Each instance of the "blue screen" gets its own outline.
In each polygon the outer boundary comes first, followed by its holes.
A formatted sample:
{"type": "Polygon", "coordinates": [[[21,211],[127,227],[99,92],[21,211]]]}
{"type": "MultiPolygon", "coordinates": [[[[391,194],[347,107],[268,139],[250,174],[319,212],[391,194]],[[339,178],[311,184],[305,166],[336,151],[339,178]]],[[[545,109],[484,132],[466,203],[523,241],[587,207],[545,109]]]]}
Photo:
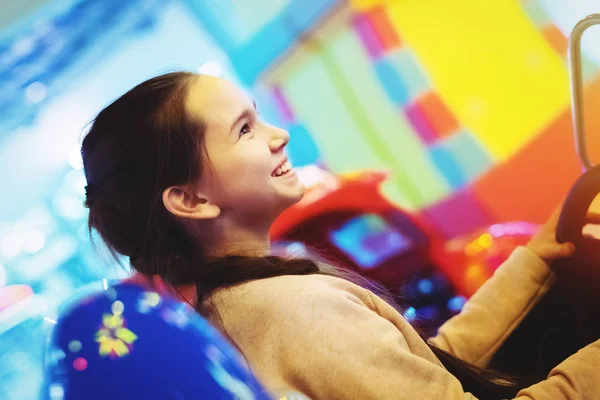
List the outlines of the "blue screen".
{"type": "Polygon", "coordinates": [[[360,267],[366,269],[371,269],[390,259],[402,254],[413,247],[413,242],[411,238],[404,235],[396,229],[391,226],[382,218],[375,214],[364,214],[349,220],[337,229],[331,231],[329,235],[331,241],[336,246],[354,261],[360,267]]]}

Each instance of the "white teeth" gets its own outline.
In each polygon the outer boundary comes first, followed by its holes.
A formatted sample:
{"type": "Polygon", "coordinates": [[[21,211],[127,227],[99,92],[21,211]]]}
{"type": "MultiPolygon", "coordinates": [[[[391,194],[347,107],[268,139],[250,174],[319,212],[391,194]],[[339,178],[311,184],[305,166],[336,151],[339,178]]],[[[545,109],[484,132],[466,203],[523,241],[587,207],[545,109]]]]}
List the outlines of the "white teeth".
{"type": "Polygon", "coordinates": [[[276,177],[286,173],[292,169],[292,166],[290,162],[288,161],[287,161],[283,163],[272,175],[276,177]]]}

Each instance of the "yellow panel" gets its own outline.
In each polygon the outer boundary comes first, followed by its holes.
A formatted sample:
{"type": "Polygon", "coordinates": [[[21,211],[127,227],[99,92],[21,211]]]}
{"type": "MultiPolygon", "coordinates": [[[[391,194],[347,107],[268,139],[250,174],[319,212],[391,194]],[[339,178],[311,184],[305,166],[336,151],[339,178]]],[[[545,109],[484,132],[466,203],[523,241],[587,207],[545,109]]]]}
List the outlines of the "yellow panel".
{"type": "Polygon", "coordinates": [[[393,3],[393,1],[385,0],[349,0],[350,6],[355,10],[359,11],[363,11],[371,9],[381,5],[389,3],[393,3]]]}
{"type": "Polygon", "coordinates": [[[524,13],[517,1],[501,0],[490,1],[474,0],[405,0],[390,2],[390,15],[403,40],[416,54],[441,96],[460,120],[474,132],[493,155],[500,159],[508,158],[537,134],[569,104],[569,91],[567,71],[561,57],[553,51],[524,13]]]}

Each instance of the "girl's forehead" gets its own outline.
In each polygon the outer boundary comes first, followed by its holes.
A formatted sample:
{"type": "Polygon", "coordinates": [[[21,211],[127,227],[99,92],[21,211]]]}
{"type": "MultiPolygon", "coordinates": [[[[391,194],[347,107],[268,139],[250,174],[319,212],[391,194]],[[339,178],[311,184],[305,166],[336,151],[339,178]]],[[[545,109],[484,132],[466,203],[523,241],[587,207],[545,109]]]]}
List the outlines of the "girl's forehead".
{"type": "MultiPolygon", "coordinates": [[[[208,122],[212,120],[217,120],[221,121],[226,117],[234,118],[250,104],[252,103],[247,94],[241,89],[229,81],[219,78],[210,76],[200,75],[198,79],[189,87],[186,100],[186,105],[187,111],[193,115],[197,115],[201,117],[203,121],[208,122]]],[[[229,123],[230,121],[222,121],[229,123]]]]}

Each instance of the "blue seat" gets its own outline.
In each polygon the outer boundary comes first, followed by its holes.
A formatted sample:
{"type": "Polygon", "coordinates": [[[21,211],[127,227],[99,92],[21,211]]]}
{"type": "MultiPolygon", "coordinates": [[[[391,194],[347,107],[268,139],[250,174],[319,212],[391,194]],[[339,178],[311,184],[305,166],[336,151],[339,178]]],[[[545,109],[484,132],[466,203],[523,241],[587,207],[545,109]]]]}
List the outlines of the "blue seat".
{"type": "Polygon", "coordinates": [[[268,399],[272,398],[250,372],[240,354],[205,320],[187,305],[133,284],[118,284],[100,292],[70,301],[60,312],[45,354],[45,383],[42,398],[55,400],[102,399],[120,400],[143,399],[185,400],[192,399],[268,399]]]}

